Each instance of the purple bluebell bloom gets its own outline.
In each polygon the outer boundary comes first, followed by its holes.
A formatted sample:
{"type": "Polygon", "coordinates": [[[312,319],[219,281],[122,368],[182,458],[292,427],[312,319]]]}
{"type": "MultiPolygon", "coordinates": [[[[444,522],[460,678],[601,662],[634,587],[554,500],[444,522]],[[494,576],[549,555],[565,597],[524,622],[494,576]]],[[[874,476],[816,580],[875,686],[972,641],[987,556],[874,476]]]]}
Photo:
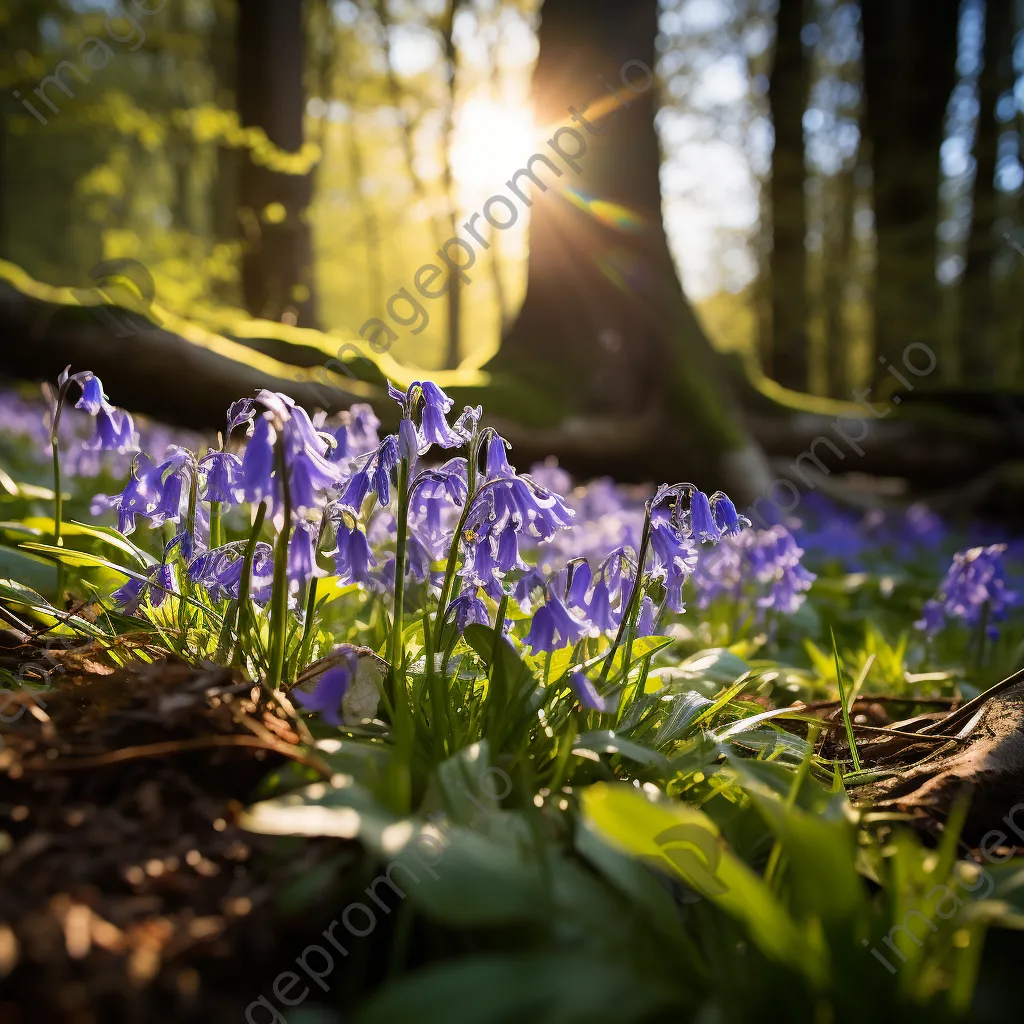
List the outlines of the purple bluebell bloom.
{"type": "Polygon", "coordinates": [[[532,653],[552,652],[579,641],[590,627],[590,621],[573,616],[558,598],[549,593],[546,603],[535,611],[529,632],[524,641],[531,649],[532,653]]]}
{"type": "Polygon", "coordinates": [[[652,577],[663,581],[668,593],[668,605],[676,614],[683,612],[682,586],[692,573],[697,563],[698,553],[695,544],[680,528],[673,509],[672,499],[679,497],[670,489],[661,489],[652,501],[650,542],[653,555],[652,577]]]}
{"type": "Polygon", "coordinates": [[[275,468],[274,446],[277,439],[277,433],[271,422],[270,414],[264,414],[256,420],[253,435],[249,440],[242,458],[241,469],[241,491],[244,501],[255,505],[265,499],[272,499],[275,491],[273,476],[275,468]]]}
{"type": "Polygon", "coordinates": [[[358,583],[365,586],[371,583],[370,567],[377,564],[371,553],[366,534],[354,523],[350,524],[345,516],[340,516],[337,520],[336,546],[333,555],[338,576],[343,583],[358,583]]]}
{"type": "Polygon", "coordinates": [[[569,680],[570,687],[580,704],[589,710],[605,713],[611,710],[608,701],[600,696],[594,685],[583,672],[575,672],[570,675],[569,680]]]}
{"type": "Polygon", "coordinates": [[[720,539],[722,532],[715,520],[708,497],[704,492],[696,489],[691,494],[689,511],[690,521],[690,527],[693,537],[700,541],[716,542],[720,539]]]}
{"type": "Polygon", "coordinates": [[[298,703],[309,711],[318,712],[326,723],[339,727],[343,721],[342,702],[356,674],[358,667],[358,655],[354,650],[348,649],[339,663],[331,667],[320,676],[313,693],[309,694],[297,689],[293,690],[292,694],[298,703]]]}
{"type": "Polygon", "coordinates": [[[90,451],[109,450],[121,454],[138,451],[138,438],[131,415],[125,410],[105,405],[99,409],[96,415],[96,430],[92,440],[83,444],[85,449],[90,451]]]}
{"type": "Polygon", "coordinates": [[[316,550],[319,537],[319,524],[304,519],[296,518],[288,546],[288,577],[291,583],[298,585],[314,577],[324,577],[328,574],[316,564],[316,550]]]}
{"type": "Polygon", "coordinates": [[[486,605],[478,595],[477,587],[468,587],[452,602],[451,607],[458,632],[463,633],[466,627],[471,624],[489,625],[489,618],[486,605]]]}
{"type": "Polygon", "coordinates": [[[370,486],[377,496],[379,503],[382,507],[388,505],[390,499],[391,473],[398,464],[400,456],[397,437],[393,435],[388,435],[384,439],[372,457],[366,468],[373,467],[370,473],[370,486]]]}
{"type": "Polygon", "coordinates": [[[636,627],[636,639],[657,635],[656,624],[656,609],[653,601],[650,596],[645,595],[642,601],[636,627]]]}
{"type": "Polygon", "coordinates": [[[71,379],[79,383],[82,389],[82,393],[74,408],[82,409],[96,417],[102,410],[110,408],[101,381],[90,370],[73,375],[71,379]]]}
{"type": "Polygon", "coordinates": [[[718,492],[712,498],[710,502],[715,523],[721,534],[737,535],[744,526],[750,526],[750,521],[738,515],[733,502],[723,492],[718,492]]]}
{"type": "Polygon", "coordinates": [[[936,597],[926,604],[923,617],[914,625],[932,636],[938,631],[944,618],[948,620],[958,620],[971,627],[977,626],[985,619],[987,634],[993,639],[998,636],[998,622],[1005,617],[1009,608],[1017,603],[1018,594],[1006,587],[1004,560],[1007,544],[995,544],[985,547],[976,547],[956,554],[936,597]]]}
{"type": "Polygon", "coordinates": [[[242,461],[234,454],[222,451],[210,450],[199,462],[199,468],[204,474],[204,483],[202,498],[208,502],[216,502],[226,507],[237,503],[237,489],[242,473],[242,461]]]}

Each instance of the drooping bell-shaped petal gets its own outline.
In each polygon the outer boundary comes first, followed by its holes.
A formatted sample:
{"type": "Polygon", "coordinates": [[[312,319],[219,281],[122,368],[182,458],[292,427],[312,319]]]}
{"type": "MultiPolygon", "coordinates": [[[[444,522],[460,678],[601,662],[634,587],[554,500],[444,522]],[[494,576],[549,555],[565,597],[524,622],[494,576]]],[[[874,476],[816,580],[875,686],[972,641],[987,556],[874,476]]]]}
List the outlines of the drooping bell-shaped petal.
{"type": "Polygon", "coordinates": [[[109,408],[102,384],[99,378],[89,371],[84,371],[72,377],[82,386],[82,394],[76,403],[75,407],[84,410],[94,417],[104,409],[109,408]]]}
{"type": "Polygon", "coordinates": [[[370,489],[370,476],[365,470],[360,470],[353,475],[339,499],[340,503],[358,513],[370,489]]]}
{"type": "Polygon", "coordinates": [[[159,608],[170,594],[179,594],[176,576],[173,566],[165,563],[155,568],[151,577],[150,599],[154,607],[159,608]]]}
{"type": "Polygon", "coordinates": [[[466,627],[471,624],[489,625],[489,617],[485,603],[479,598],[476,587],[468,587],[451,603],[457,630],[460,633],[464,632],[466,627]]]}
{"type": "Polygon", "coordinates": [[[316,560],[316,551],[319,534],[319,525],[304,519],[296,519],[288,544],[288,579],[295,584],[299,584],[315,577],[323,577],[328,574],[318,566],[316,560]]]}
{"type": "Polygon", "coordinates": [[[635,634],[637,639],[657,635],[655,619],[656,615],[656,609],[653,601],[650,597],[645,595],[641,603],[640,613],[638,617],[635,634]]]}
{"type": "Polygon", "coordinates": [[[602,632],[610,633],[616,630],[619,624],[619,616],[613,608],[611,602],[608,587],[604,580],[599,580],[595,585],[587,610],[587,617],[591,620],[592,627],[602,632]]]}
{"type": "Polygon", "coordinates": [[[318,712],[326,723],[339,727],[343,720],[342,702],[355,676],[358,665],[358,655],[350,649],[342,660],[321,675],[313,692],[308,694],[298,689],[291,691],[298,703],[309,711],[318,712]]]}
{"type": "Polygon", "coordinates": [[[246,446],[241,465],[241,490],[244,501],[254,505],[267,498],[273,498],[276,489],[273,477],[275,466],[274,446],[277,439],[277,434],[268,415],[263,415],[256,420],[253,434],[246,446]]]}
{"type": "Polygon", "coordinates": [[[594,685],[583,672],[575,672],[570,675],[569,679],[570,687],[580,704],[587,709],[603,713],[610,710],[608,702],[600,696],[594,685]]]}
{"type": "Polygon", "coordinates": [[[548,600],[534,615],[530,630],[524,642],[536,653],[559,650],[564,647],[577,642],[589,628],[589,621],[579,619],[573,616],[558,599],[549,594],[548,600]]]}
{"type": "Polygon", "coordinates": [[[142,580],[130,578],[110,596],[115,604],[120,605],[127,614],[136,614],[146,583],[142,580]]]}
{"type": "Polygon", "coordinates": [[[465,443],[463,437],[457,433],[448,425],[444,413],[438,408],[428,404],[423,409],[419,431],[424,449],[433,444],[445,449],[458,448],[465,443]]]}
{"type": "Polygon", "coordinates": [[[724,494],[719,492],[712,503],[712,508],[715,524],[723,534],[735,535],[739,533],[744,525],[750,526],[750,521],[739,516],[732,501],[724,494]]]}
{"type": "Polygon", "coordinates": [[[225,436],[229,436],[235,428],[244,424],[251,425],[255,414],[255,404],[252,398],[244,398],[233,402],[227,411],[225,436]]]}
{"type": "Polygon", "coordinates": [[[138,451],[138,438],[131,415],[127,411],[104,404],[98,411],[95,419],[96,429],[93,438],[82,446],[88,451],[108,450],[121,454],[138,451]]]}
{"type": "Polygon", "coordinates": [[[705,493],[699,490],[695,490],[690,499],[690,526],[693,537],[700,541],[717,542],[720,538],[722,531],[716,523],[713,515],[708,497],[705,493]]]}
{"type": "Polygon", "coordinates": [[[498,435],[493,435],[488,442],[486,461],[486,478],[490,480],[500,478],[512,478],[516,475],[514,468],[510,466],[507,457],[508,443],[498,435]]]}
{"type": "Polygon", "coordinates": [[[211,450],[199,462],[200,471],[204,474],[201,496],[206,502],[217,502],[227,508],[237,502],[236,492],[242,475],[242,461],[234,454],[222,451],[211,450]]]}
{"type": "Polygon", "coordinates": [[[400,457],[409,463],[411,472],[420,451],[420,441],[415,427],[411,420],[402,418],[399,425],[398,442],[400,457]]]}
{"type": "Polygon", "coordinates": [[[336,549],[333,553],[337,573],[342,583],[356,583],[367,585],[371,582],[369,567],[377,564],[371,553],[366,535],[358,526],[342,520],[338,525],[336,549]]]}
{"type": "Polygon", "coordinates": [[[593,574],[588,562],[584,560],[574,565],[570,564],[572,571],[567,601],[570,608],[575,609],[585,614],[588,603],[588,595],[593,578],[593,574]]]}

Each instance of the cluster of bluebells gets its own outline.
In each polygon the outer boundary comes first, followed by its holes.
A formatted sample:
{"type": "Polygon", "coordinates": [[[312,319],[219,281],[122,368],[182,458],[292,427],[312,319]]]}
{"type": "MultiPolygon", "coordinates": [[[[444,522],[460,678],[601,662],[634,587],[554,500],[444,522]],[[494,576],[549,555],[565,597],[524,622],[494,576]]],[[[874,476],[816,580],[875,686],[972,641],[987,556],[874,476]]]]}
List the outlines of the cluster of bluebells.
{"type": "Polygon", "coordinates": [[[724,597],[740,603],[753,594],[753,602],[760,619],[770,610],[787,615],[793,614],[801,607],[816,576],[805,567],[802,561],[804,551],[785,527],[778,525],[765,530],[745,529],[736,536],[728,538],[706,557],[699,560],[693,578],[697,608],[706,609],[716,598],[724,597]]]}
{"type": "MultiPolygon", "coordinates": [[[[136,422],[127,411],[111,406],[95,376],[87,371],[60,379],[59,383],[79,384],[82,392],[75,406],[86,414],[66,412],[60,417],[59,432],[64,472],[75,478],[94,478],[104,470],[122,474],[132,453],[141,449],[162,457],[173,444],[197,449],[203,441],[199,433],[169,427],[143,419],[136,422]]],[[[3,436],[17,439],[20,450],[36,454],[41,465],[49,459],[54,403],[43,403],[12,388],[2,388],[0,392],[0,430],[3,436]]]]}
{"type": "Polygon", "coordinates": [[[973,628],[983,623],[989,637],[993,639],[998,635],[998,623],[1005,618],[1008,609],[1016,603],[1018,595],[1007,587],[1005,577],[1005,558],[1007,544],[996,544],[983,547],[976,547],[956,554],[935,598],[925,602],[922,618],[914,624],[931,638],[952,619],[973,628]]]}
{"type": "MultiPolygon", "coordinates": [[[[310,583],[326,575],[385,597],[394,586],[399,517],[403,517],[407,575],[447,603],[437,614],[461,631],[471,624],[489,624],[495,606],[514,601],[529,621],[521,630],[507,617],[503,627],[533,655],[547,654],[589,639],[650,636],[660,630],[666,616],[685,612],[684,589],[710,551],[720,551],[726,563],[738,551],[745,559],[736,576],[764,584],[760,607],[793,610],[813,577],[800,567],[800,551],[784,528],[754,533],[723,492],[709,495],[690,483],[660,487],[653,495],[600,480],[580,489],[552,463],[521,474],[509,463],[507,442],[481,422],[482,410],[468,408],[453,422],[451,399],[431,381],[415,381],[404,391],[388,385],[400,412],[397,432],[380,437],[378,420],[368,406],[356,406],[338,419],[312,416],[283,394],[266,391],[232,404],[215,448],[170,444],[159,458],[134,450],[128,482],[118,495],[95,498],[95,507],[116,511],[119,531],[129,536],[143,524],[162,532],[162,555],[147,579],[131,579],[114,597],[129,610],[137,610],[146,596],[155,607],[187,585],[203,588],[214,602],[241,597],[243,584],[252,603],[267,604],[275,590],[275,551],[286,551],[288,601],[299,615],[310,583]],[[254,521],[270,523],[278,544],[247,535],[254,521]],[[233,523],[233,539],[222,538],[220,525],[233,523]],[[247,547],[252,552],[249,574],[244,570],[247,547]]],[[[100,382],[91,374],[79,374],[80,406],[97,418],[95,446],[128,453],[139,446],[129,415],[107,405],[100,382]]],[[[340,666],[307,701],[336,705],[351,667],[340,666]]],[[[583,673],[568,679],[577,699],[587,708],[606,711],[605,700],[583,673]]]]}

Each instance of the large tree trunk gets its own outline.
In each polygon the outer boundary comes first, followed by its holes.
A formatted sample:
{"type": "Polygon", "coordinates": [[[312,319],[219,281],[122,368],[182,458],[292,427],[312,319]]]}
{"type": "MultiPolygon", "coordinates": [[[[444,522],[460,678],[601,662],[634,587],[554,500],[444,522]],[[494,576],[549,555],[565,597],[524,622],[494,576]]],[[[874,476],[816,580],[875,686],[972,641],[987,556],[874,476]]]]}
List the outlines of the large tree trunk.
{"type": "Polygon", "coordinates": [[[770,375],[785,386],[802,391],[809,390],[808,310],[806,281],[807,269],[806,247],[805,160],[803,121],[810,85],[810,68],[805,56],[801,35],[804,23],[804,0],[780,0],[777,22],[777,37],[774,63],[770,78],[769,99],[775,137],[771,173],[771,216],[773,241],[771,263],[772,346],[770,375]]]}
{"type": "MultiPolygon", "coordinates": [[[[548,146],[541,147],[563,172],[560,178],[538,161],[533,168],[549,189],[533,187],[527,293],[520,313],[488,369],[522,399],[510,413],[522,418],[549,406],[571,416],[641,418],[649,425],[645,444],[656,447],[661,465],[727,482],[723,465],[742,451],[749,453],[740,486],[750,491],[767,482],[732,405],[721,368],[681,289],[663,227],[659,177],[661,154],[655,129],[654,42],[657,31],[657,0],[546,0],[541,11],[538,58],[533,83],[537,122],[550,139],[560,130],[563,149],[581,151],[573,170],[548,146]],[[606,90],[615,86],[628,108],[606,90]]],[[[596,456],[604,441],[594,438],[596,456]]]]}
{"type": "Polygon", "coordinates": [[[935,349],[941,312],[941,294],[936,276],[940,173],[939,150],[943,138],[946,111],[955,80],[959,0],[869,0],[863,4],[866,132],[872,143],[877,250],[875,326],[877,358],[875,381],[891,383],[886,364],[900,365],[907,346],[919,341],[935,349]]]}
{"type": "MultiPolygon", "coordinates": [[[[240,204],[245,213],[247,244],[242,267],[243,294],[247,308],[255,316],[298,323],[302,326],[315,326],[313,258],[310,230],[306,215],[312,192],[312,175],[279,174],[255,163],[248,152],[243,161],[240,179],[240,204]],[[283,220],[267,212],[278,204],[285,210],[283,220]]],[[[239,0],[237,28],[238,60],[237,104],[243,127],[262,127],[270,141],[287,152],[296,152],[302,147],[305,100],[303,81],[305,37],[301,0],[239,0]]]]}
{"type": "Polygon", "coordinates": [[[995,176],[1000,126],[996,118],[996,105],[1002,94],[1013,89],[1013,12],[1011,4],[1002,0],[988,0],[986,5],[984,63],[979,82],[979,110],[975,149],[976,169],[972,223],[962,284],[962,315],[960,335],[960,362],[966,380],[979,383],[993,383],[1000,371],[1000,348],[996,330],[995,294],[993,288],[993,269],[997,254],[1005,243],[1004,239],[996,237],[995,228],[999,210],[999,200],[995,185],[995,176]]]}

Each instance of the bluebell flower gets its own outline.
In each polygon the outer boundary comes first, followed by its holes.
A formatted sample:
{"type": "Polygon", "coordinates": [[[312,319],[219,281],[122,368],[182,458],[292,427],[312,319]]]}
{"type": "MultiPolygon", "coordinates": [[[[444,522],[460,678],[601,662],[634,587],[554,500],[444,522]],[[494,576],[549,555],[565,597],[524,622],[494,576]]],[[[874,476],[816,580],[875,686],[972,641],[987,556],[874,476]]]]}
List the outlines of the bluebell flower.
{"type": "Polygon", "coordinates": [[[358,515],[370,488],[370,475],[364,468],[353,474],[341,496],[340,502],[358,515]]]}
{"type": "Polygon", "coordinates": [[[255,415],[255,401],[249,397],[232,402],[227,411],[225,437],[229,436],[236,427],[243,425],[251,425],[255,415]]]}
{"type": "Polygon", "coordinates": [[[246,445],[241,464],[241,493],[244,501],[255,505],[265,499],[273,499],[275,488],[274,478],[275,460],[274,448],[277,438],[277,433],[271,422],[271,415],[265,414],[256,420],[253,434],[246,445]]]}
{"type": "Polygon", "coordinates": [[[652,578],[663,580],[668,595],[667,600],[669,608],[678,614],[683,612],[682,587],[695,568],[698,558],[697,548],[681,527],[675,512],[673,500],[678,500],[678,495],[670,489],[661,489],[652,501],[650,543],[653,556],[652,578]]]}
{"type": "Polygon", "coordinates": [[[373,468],[370,480],[372,488],[377,495],[379,503],[382,507],[388,505],[390,498],[391,473],[397,465],[400,459],[397,437],[393,435],[387,435],[381,443],[372,460],[373,468]]]}
{"type": "Polygon", "coordinates": [[[414,425],[411,420],[403,418],[399,423],[398,443],[400,456],[410,464],[410,474],[419,454],[420,441],[414,425]]]}
{"type": "Polygon", "coordinates": [[[90,371],[85,371],[81,373],[73,375],[71,379],[75,380],[81,385],[82,394],[74,407],[84,410],[93,416],[97,416],[101,410],[110,409],[101,381],[90,371]]]}
{"type": "Polygon", "coordinates": [[[605,713],[611,710],[608,701],[600,696],[594,685],[583,672],[574,672],[569,677],[570,687],[580,704],[589,710],[605,713]]]}
{"type": "Polygon", "coordinates": [[[308,694],[301,690],[293,689],[292,694],[298,703],[309,711],[318,712],[326,723],[339,727],[343,722],[343,713],[342,702],[358,670],[358,655],[353,649],[346,649],[343,659],[323,673],[319,678],[313,693],[308,694]]]}
{"type": "Polygon", "coordinates": [[[572,569],[567,597],[569,607],[585,612],[588,605],[588,596],[593,578],[593,574],[588,562],[584,559],[571,566],[572,569]]]}
{"type": "Polygon", "coordinates": [[[296,518],[288,546],[288,577],[291,583],[298,585],[314,577],[324,577],[329,575],[316,564],[316,550],[319,538],[319,524],[300,518],[296,518]]]}
{"type": "Polygon", "coordinates": [[[531,568],[525,572],[515,584],[513,595],[520,609],[526,614],[531,614],[537,599],[543,595],[545,584],[545,577],[537,568],[531,568]]]}
{"type": "Polygon", "coordinates": [[[502,566],[523,567],[519,558],[519,542],[522,537],[533,543],[546,543],[558,531],[570,525],[574,514],[559,497],[525,476],[517,476],[505,457],[505,441],[496,436],[489,441],[487,457],[487,479],[474,496],[467,513],[465,539],[466,555],[461,574],[468,580],[485,587],[491,586],[495,573],[510,571],[502,566]]]}
{"type": "Polygon", "coordinates": [[[199,468],[204,474],[202,497],[206,502],[216,502],[226,507],[237,503],[236,493],[242,474],[242,461],[234,454],[222,451],[210,450],[199,462],[199,468]]]}
{"type": "Polygon", "coordinates": [[[448,425],[446,417],[454,402],[432,381],[414,381],[404,394],[388,381],[389,395],[402,407],[404,418],[413,419],[418,410],[421,416],[418,431],[420,442],[418,446],[419,453],[423,454],[434,444],[446,449],[460,447],[465,440],[448,425]],[[422,403],[420,410],[415,408],[422,403]]]}
{"type": "Polygon", "coordinates": [[[716,523],[715,518],[712,512],[708,496],[702,491],[696,489],[691,493],[689,514],[690,518],[690,528],[693,536],[700,541],[716,542],[720,539],[722,531],[716,523]]]}
{"type": "Polygon", "coordinates": [[[129,615],[135,615],[147,584],[142,580],[130,578],[110,596],[112,601],[121,607],[129,615]]]}
{"type": "MultiPolygon", "coordinates": [[[[188,565],[187,574],[192,581],[205,587],[213,600],[219,600],[238,597],[244,560],[245,541],[237,541],[198,554],[188,565]]],[[[250,583],[250,598],[257,603],[264,604],[269,600],[272,585],[273,565],[273,550],[270,544],[261,541],[255,546],[250,583]]]]}
{"type": "Polygon", "coordinates": [[[559,650],[580,640],[590,627],[590,621],[573,616],[559,599],[549,593],[546,603],[534,613],[529,632],[524,641],[534,654],[559,650]]]}
{"type": "Polygon", "coordinates": [[[612,606],[607,584],[602,580],[598,580],[593,589],[586,611],[593,628],[602,632],[613,633],[618,627],[621,616],[612,606]]]}
{"type": "Polygon", "coordinates": [[[656,609],[653,601],[650,596],[645,595],[641,603],[640,611],[637,622],[635,635],[637,639],[657,635],[656,624],[656,609]]]}
{"type": "Polygon", "coordinates": [[[940,629],[943,619],[960,621],[971,628],[985,620],[987,633],[993,639],[998,636],[998,622],[1005,618],[1008,609],[1017,602],[1018,595],[1006,587],[1004,558],[1007,544],[993,544],[956,553],[936,597],[926,604],[923,617],[914,625],[932,636],[940,629]]]}
{"type": "Polygon", "coordinates": [[[457,629],[460,634],[464,632],[466,627],[471,624],[489,625],[489,617],[485,603],[478,595],[477,587],[467,587],[451,604],[451,608],[457,629]]]}
{"type": "Polygon", "coordinates": [[[106,406],[99,409],[96,415],[96,430],[92,440],[84,444],[84,448],[91,451],[108,450],[121,454],[138,451],[138,438],[131,415],[123,409],[106,406]]]}
{"type": "Polygon", "coordinates": [[[744,526],[751,526],[750,521],[744,517],[739,516],[732,501],[723,492],[717,492],[710,500],[715,524],[722,534],[737,535],[744,526]]]}
{"type": "Polygon", "coordinates": [[[377,564],[371,553],[366,535],[355,522],[350,523],[344,515],[336,520],[337,531],[335,550],[329,554],[333,555],[337,573],[342,583],[358,583],[365,586],[371,583],[370,567],[377,564]]]}

